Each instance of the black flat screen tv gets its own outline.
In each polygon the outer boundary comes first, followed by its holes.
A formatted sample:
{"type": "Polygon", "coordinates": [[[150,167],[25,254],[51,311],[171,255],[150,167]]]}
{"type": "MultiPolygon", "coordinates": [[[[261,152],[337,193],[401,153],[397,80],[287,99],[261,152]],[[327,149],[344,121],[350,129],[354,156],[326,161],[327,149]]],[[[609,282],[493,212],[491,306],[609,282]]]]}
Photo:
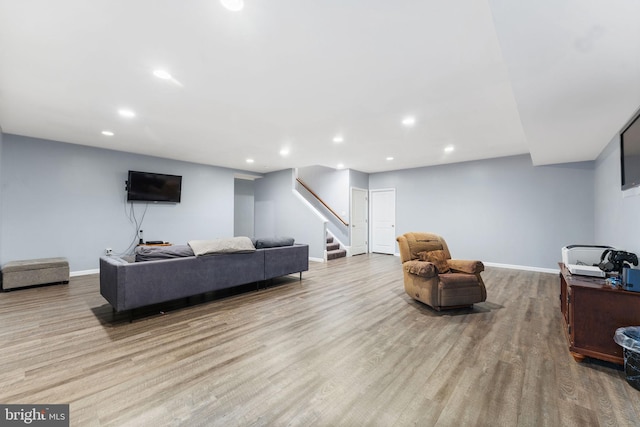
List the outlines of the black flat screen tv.
{"type": "Polygon", "coordinates": [[[181,198],[181,192],[182,176],[153,173],[136,171],[128,171],[127,194],[127,201],[161,202],[170,203],[179,203],[181,198]]]}
{"type": "Polygon", "coordinates": [[[622,190],[626,190],[635,187],[640,186],[640,114],[633,119],[630,125],[625,128],[622,132],[620,141],[621,145],[621,160],[622,190]]]}

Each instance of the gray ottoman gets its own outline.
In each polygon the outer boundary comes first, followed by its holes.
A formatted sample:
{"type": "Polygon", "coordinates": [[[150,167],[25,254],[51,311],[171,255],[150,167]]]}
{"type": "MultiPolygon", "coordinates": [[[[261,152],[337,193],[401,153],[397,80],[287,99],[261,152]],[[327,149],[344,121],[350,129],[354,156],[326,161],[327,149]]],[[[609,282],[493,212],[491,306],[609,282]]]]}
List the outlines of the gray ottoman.
{"type": "Polygon", "coordinates": [[[59,283],[69,283],[69,266],[66,258],[44,258],[40,259],[12,261],[5,264],[2,269],[2,289],[5,290],[42,284],[59,283]]]}

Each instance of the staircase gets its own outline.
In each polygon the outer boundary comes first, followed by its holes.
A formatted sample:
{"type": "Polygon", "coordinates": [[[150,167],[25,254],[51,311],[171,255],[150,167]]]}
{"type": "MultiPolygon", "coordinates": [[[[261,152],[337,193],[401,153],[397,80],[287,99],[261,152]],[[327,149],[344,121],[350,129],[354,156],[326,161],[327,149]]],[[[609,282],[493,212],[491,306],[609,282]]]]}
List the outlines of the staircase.
{"type": "Polygon", "coordinates": [[[326,241],[327,261],[339,258],[346,257],[346,250],[341,248],[339,243],[335,242],[334,244],[334,238],[331,236],[327,236],[326,241]]]}

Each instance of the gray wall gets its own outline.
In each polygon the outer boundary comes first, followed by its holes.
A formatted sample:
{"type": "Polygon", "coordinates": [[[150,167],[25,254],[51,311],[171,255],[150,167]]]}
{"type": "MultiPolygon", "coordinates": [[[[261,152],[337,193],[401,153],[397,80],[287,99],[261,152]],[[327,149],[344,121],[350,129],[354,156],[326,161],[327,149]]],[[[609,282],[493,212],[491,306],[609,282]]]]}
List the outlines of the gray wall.
{"type": "MultiPolygon", "coordinates": [[[[0,266],[2,266],[5,262],[3,257],[2,248],[1,242],[3,241],[2,231],[3,215],[3,193],[4,183],[0,178],[0,266]]],[[[3,138],[3,133],[1,125],[0,127],[0,173],[2,168],[3,138]]]]}
{"type": "Polygon", "coordinates": [[[234,236],[245,236],[254,237],[254,180],[239,179],[235,179],[234,196],[234,236]]]}
{"type": "Polygon", "coordinates": [[[354,170],[349,170],[349,183],[350,187],[354,187],[364,189],[368,189],[369,181],[369,175],[370,174],[354,170]]]}
{"type": "Polygon", "coordinates": [[[317,199],[303,187],[299,184],[295,187],[305,199],[328,220],[327,226],[327,230],[334,236],[344,245],[349,245],[350,240],[349,227],[345,225],[340,219],[347,223],[349,222],[350,209],[349,202],[349,170],[338,170],[322,166],[311,166],[297,169],[297,176],[340,217],[338,218],[317,199]]]}
{"type": "Polygon", "coordinates": [[[620,137],[616,135],[599,156],[595,163],[595,237],[599,243],[609,245],[632,252],[640,255],[640,195],[635,195],[638,189],[627,190],[624,194],[628,197],[624,197],[621,188],[620,145],[620,137]]]}
{"type": "MultiPolygon", "coordinates": [[[[148,204],[143,226],[145,240],[163,240],[183,244],[192,239],[204,239],[233,236],[234,170],[190,163],[6,134],[3,139],[0,178],[2,191],[0,198],[2,204],[0,230],[2,237],[0,248],[4,261],[55,256],[68,257],[72,271],[92,270],[98,268],[98,259],[109,246],[116,252],[125,251],[135,236],[135,228],[128,216],[130,204],[125,202],[125,183],[128,169],[182,175],[184,180],[181,204],[148,204]]],[[[137,219],[142,217],[146,204],[134,203],[137,219]]]]}
{"type": "Polygon", "coordinates": [[[349,222],[349,169],[338,170],[322,166],[312,166],[298,169],[298,177],[334,210],[345,222],[349,222]]]}
{"type": "Polygon", "coordinates": [[[301,200],[294,193],[295,172],[291,169],[266,174],[261,178],[255,181],[255,231],[256,237],[274,236],[289,236],[294,238],[297,243],[305,243],[309,245],[309,256],[313,258],[324,258],[325,234],[325,223],[301,200]]]}
{"type": "Polygon", "coordinates": [[[561,257],[561,247],[570,244],[594,244],[594,161],[550,166],[533,167],[529,154],[509,157],[372,174],[369,179],[369,189],[396,188],[396,229],[398,235],[411,231],[429,231],[442,235],[447,241],[454,257],[480,260],[493,263],[555,269],[561,257]]]}
{"type": "MultiPolygon", "coordinates": [[[[349,169],[339,170],[322,166],[313,166],[298,169],[298,177],[306,184],[321,198],[346,222],[350,223],[350,205],[351,187],[368,189],[369,174],[349,169]]],[[[348,246],[351,244],[351,228],[341,222],[327,209],[301,186],[297,186],[300,193],[320,212],[328,219],[327,228],[339,241],[348,246]]]]}

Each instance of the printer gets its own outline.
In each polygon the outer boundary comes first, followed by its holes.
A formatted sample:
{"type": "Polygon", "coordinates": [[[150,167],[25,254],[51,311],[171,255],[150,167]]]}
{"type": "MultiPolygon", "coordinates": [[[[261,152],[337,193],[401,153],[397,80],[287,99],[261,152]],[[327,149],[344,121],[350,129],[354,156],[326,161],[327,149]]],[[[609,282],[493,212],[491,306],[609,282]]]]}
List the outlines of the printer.
{"type": "Polygon", "coordinates": [[[613,247],[596,245],[574,245],[566,246],[562,248],[562,261],[565,265],[571,274],[599,277],[605,277],[607,274],[598,267],[603,252],[608,249],[614,249],[613,247]]]}

